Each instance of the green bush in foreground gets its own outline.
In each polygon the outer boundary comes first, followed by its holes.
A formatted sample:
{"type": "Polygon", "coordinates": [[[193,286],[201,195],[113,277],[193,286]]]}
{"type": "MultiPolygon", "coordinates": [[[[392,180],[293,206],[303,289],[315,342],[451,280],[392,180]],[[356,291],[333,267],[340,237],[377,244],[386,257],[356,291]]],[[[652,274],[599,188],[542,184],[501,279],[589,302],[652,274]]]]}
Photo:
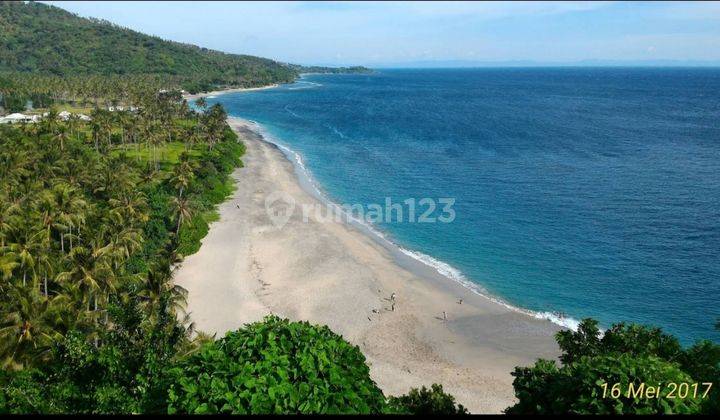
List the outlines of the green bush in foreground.
{"type": "Polygon", "coordinates": [[[577,361],[559,368],[552,361],[540,360],[532,368],[519,368],[513,373],[516,378],[514,385],[519,402],[506,411],[510,414],[616,414],[695,413],[699,411],[700,398],[672,399],[667,398],[669,388],[663,388],[659,398],[647,398],[637,396],[638,390],[643,389],[648,385],[654,386],[660,383],[675,382],[673,383],[693,382],[690,376],[681,371],[676,365],[666,362],[656,357],[636,357],[626,354],[618,357],[608,356],[589,357],[585,356],[577,361]],[[610,397],[612,384],[622,384],[618,398],[610,397]],[[607,384],[604,395],[603,384],[607,384]]]}
{"type": "Polygon", "coordinates": [[[384,395],[370,378],[365,358],[357,347],[351,345],[326,327],[313,326],[306,322],[296,323],[274,317],[267,317],[264,322],[251,324],[205,347],[173,370],[174,379],[169,391],[169,413],[231,413],[235,414],[264,413],[380,413],[385,403],[384,395]]]}
{"type": "Polygon", "coordinates": [[[556,337],[563,354],[559,357],[563,364],[560,368],[554,361],[540,360],[532,367],[517,367],[513,373],[515,393],[519,402],[505,411],[510,414],[670,414],[717,413],[720,396],[716,387],[720,378],[720,346],[708,341],[701,341],[684,350],[677,339],[657,328],[620,323],[601,334],[596,320],[585,319],[576,331],[560,331],[556,337]],[[688,384],[689,394],[680,399],[679,384],[688,384]],[[648,386],[657,387],[657,395],[648,394],[648,386]],[[704,396],[707,387],[704,383],[713,383],[713,388],[704,396]],[[618,392],[613,396],[612,390],[616,383],[618,392]],[[695,392],[692,384],[698,384],[695,392]]]}
{"type": "Polygon", "coordinates": [[[456,407],[454,398],[443,392],[441,385],[433,385],[431,389],[412,389],[408,395],[387,400],[369,375],[369,369],[359,348],[350,344],[325,326],[315,326],[305,322],[293,322],[270,315],[264,321],[251,324],[205,346],[198,352],[183,361],[170,372],[171,382],[169,390],[168,413],[202,414],[207,413],[248,414],[376,414],[384,413],[401,414],[463,414],[468,412],[461,405],[456,407]]]}
{"type": "Polygon", "coordinates": [[[115,307],[112,312],[115,329],[100,336],[101,346],[97,346],[76,332],[71,333],[52,351],[52,362],[40,367],[13,372],[0,371],[0,414],[27,414],[156,413],[311,414],[324,413],[372,414],[463,414],[468,412],[439,386],[411,390],[406,396],[386,398],[369,376],[369,369],[359,348],[350,344],[324,326],[315,326],[305,322],[292,322],[272,316],[227,335],[222,339],[208,342],[198,351],[189,343],[181,344],[182,332],[174,326],[162,307],[158,308],[159,320],[150,331],[142,327],[147,321],[134,303],[115,307]]]}
{"type": "Polygon", "coordinates": [[[442,385],[434,384],[429,389],[424,386],[420,389],[413,389],[406,395],[399,397],[390,397],[388,401],[389,408],[388,411],[392,413],[403,414],[423,415],[436,414],[470,414],[461,404],[456,405],[454,397],[444,392],[442,385]]]}

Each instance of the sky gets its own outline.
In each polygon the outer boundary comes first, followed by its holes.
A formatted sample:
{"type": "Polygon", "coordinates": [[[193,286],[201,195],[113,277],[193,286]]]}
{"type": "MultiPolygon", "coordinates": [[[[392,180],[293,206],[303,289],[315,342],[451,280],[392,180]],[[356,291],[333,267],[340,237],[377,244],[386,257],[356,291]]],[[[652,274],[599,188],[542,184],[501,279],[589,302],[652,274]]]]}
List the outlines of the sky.
{"type": "Polygon", "coordinates": [[[476,63],[532,62],[542,64],[583,62],[589,60],[604,60],[625,62],[675,60],[681,63],[705,62],[720,64],[720,2],[392,2],[125,2],[47,1],[82,16],[102,18],[123,26],[167,39],[194,44],[227,52],[256,55],[299,64],[334,65],[405,66],[462,65],[476,63]]]}

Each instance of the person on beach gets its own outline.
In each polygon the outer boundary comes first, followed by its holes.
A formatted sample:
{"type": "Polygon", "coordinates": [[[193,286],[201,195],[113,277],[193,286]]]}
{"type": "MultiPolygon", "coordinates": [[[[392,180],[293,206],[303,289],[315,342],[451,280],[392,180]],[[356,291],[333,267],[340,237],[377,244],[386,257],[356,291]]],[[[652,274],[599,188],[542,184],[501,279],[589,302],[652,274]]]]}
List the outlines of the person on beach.
{"type": "Polygon", "coordinates": [[[443,311],[443,321],[447,321],[447,316],[446,311],[443,311]]]}
{"type": "Polygon", "coordinates": [[[390,299],[393,303],[395,300],[395,296],[396,296],[394,292],[393,292],[390,297],[390,299]]]}
{"type": "Polygon", "coordinates": [[[463,303],[463,299],[459,299],[458,302],[458,304],[462,304],[463,303]]]}

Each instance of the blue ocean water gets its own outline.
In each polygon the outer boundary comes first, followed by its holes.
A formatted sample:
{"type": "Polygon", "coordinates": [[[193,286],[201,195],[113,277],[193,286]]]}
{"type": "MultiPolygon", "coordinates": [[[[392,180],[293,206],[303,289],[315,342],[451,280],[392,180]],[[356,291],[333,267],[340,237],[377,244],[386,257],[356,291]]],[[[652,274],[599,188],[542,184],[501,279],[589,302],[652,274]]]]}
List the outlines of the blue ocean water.
{"type": "Polygon", "coordinates": [[[367,75],[307,75],[296,83],[268,90],[222,95],[208,101],[222,103],[231,114],[257,121],[276,139],[301,154],[309,171],[333,201],[341,203],[384,203],[387,196],[397,203],[409,198],[455,197],[456,220],[451,223],[384,223],[377,227],[403,247],[423,253],[451,265],[484,290],[513,305],[540,312],[558,311],[576,319],[593,316],[606,326],[621,320],[655,324],[679,336],[687,344],[701,338],[720,339],[713,326],[720,317],[720,69],[580,68],[383,70],[367,75]]]}

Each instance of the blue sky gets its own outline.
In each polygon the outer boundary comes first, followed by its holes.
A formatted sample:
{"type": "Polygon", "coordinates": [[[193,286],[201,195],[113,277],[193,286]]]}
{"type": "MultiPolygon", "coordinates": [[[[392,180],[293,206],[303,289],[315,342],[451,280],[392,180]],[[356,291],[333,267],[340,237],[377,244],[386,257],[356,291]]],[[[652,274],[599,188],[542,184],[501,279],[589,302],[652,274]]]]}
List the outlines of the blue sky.
{"type": "Polygon", "coordinates": [[[573,62],[584,60],[667,60],[720,62],[720,2],[375,2],[63,2],[48,2],[81,15],[102,18],[126,27],[165,38],[229,52],[257,55],[300,64],[390,66],[415,65],[426,63],[529,61],[542,63],[573,62]]]}

